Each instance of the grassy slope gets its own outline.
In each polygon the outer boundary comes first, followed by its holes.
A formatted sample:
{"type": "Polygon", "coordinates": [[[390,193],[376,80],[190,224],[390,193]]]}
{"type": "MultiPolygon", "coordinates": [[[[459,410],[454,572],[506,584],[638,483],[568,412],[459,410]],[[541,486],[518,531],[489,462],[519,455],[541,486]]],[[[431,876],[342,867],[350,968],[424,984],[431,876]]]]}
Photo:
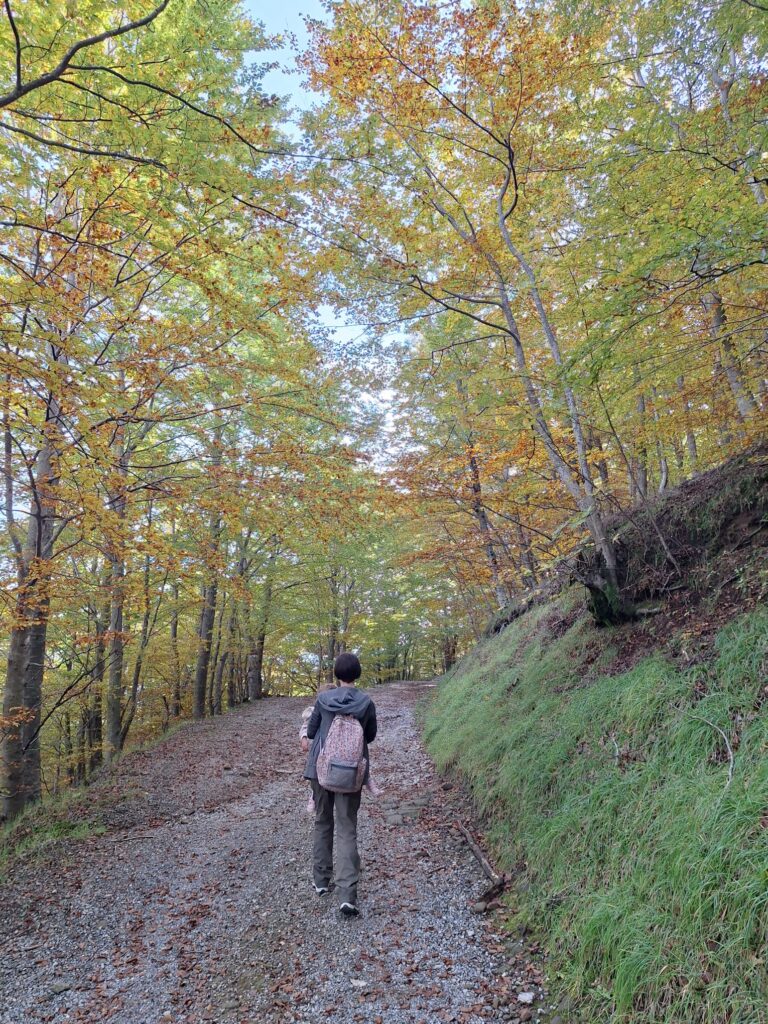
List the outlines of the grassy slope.
{"type": "Polygon", "coordinates": [[[506,870],[526,866],[525,882],[514,898],[521,920],[546,934],[562,983],[583,1001],[585,1021],[755,1023],[768,1021],[768,979],[765,948],[768,920],[768,708],[768,610],[758,607],[722,628],[709,655],[694,667],[679,668],[657,650],[617,675],[610,671],[628,631],[598,631],[577,605],[580,599],[567,592],[549,605],[533,609],[468,655],[443,682],[425,723],[428,746],[440,766],[453,766],[466,778],[488,821],[489,835],[506,870]],[[732,782],[726,745],[715,726],[719,726],[735,744],[732,782]]]}

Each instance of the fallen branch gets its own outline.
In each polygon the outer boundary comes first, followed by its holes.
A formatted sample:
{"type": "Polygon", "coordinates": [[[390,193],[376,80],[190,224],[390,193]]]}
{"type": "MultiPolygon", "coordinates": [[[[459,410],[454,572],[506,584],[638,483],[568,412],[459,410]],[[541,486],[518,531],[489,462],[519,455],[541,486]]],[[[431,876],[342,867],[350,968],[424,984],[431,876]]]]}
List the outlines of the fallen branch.
{"type": "Polygon", "coordinates": [[[761,522],[757,527],[747,534],[737,543],[733,549],[735,551],[749,544],[754,537],[766,529],[766,523],[761,522]]]}
{"type": "Polygon", "coordinates": [[[614,752],[615,760],[617,767],[620,763],[620,751],[617,743],[614,736],[611,734],[610,739],[614,748],[614,752]]]}
{"type": "Polygon", "coordinates": [[[506,883],[504,877],[496,872],[478,845],[464,825],[457,820],[453,823],[464,838],[485,874],[495,886],[499,886],[504,887],[506,883]]]}
{"type": "Polygon", "coordinates": [[[735,762],[732,746],[726,734],[721,728],[711,721],[701,716],[698,716],[686,711],[682,711],[686,716],[692,719],[703,722],[719,733],[725,744],[729,760],[729,765],[728,778],[725,789],[729,787],[732,781],[734,772],[735,762]]]}

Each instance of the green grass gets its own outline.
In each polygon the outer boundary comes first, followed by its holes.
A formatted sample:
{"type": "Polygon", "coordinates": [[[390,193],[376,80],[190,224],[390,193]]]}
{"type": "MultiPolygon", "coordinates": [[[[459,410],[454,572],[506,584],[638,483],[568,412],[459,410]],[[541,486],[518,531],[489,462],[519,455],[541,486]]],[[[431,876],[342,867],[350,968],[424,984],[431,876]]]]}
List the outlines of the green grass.
{"type": "Polygon", "coordinates": [[[50,853],[52,848],[63,841],[75,841],[106,833],[106,827],[93,819],[84,819],[79,813],[83,800],[83,790],[71,790],[44,803],[31,806],[12,822],[0,828],[0,883],[4,880],[15,863],[31,860],[41,860],[50,853]]]}
{"type": "MultiPolygon", "coordinates": [[[[582,1005],[584,1021],[680,1024],[764,1024],[768,1021],[768,826],[768,707],[758,700],[768,672],[768,612],[760,608],[724,628],[709,664],[681,671],[656,653],[620,675],[599,675],[608,663],[610,636],[582,616],[560,637],[547,634],[551,606],[533,610],[465,658],[442,683],[424,726],[428,747],[440,767],[453,766],[466,778],[488,822],[489,835],[506,870],[524,864],[528,882],[514,898],[518,920],[544,936],[552,953],[552,972],[582,1005]],[[732,782],[725,745],[715,726],[736,740],[732,782]],[[706,695],[697,700],[696,681],[706,683],[706,695]]],[[[553,609],[561,614],[567,595],[553,609]]]]}

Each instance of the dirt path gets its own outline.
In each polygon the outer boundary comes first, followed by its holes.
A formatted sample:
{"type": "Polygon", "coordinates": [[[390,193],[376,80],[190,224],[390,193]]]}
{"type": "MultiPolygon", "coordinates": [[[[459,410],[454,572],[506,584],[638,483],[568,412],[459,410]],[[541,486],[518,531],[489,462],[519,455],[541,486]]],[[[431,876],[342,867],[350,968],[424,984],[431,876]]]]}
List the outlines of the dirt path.
{"type": "Polygon", "coordinates": [[[537,987],[539,967],[528,951],[495,933],[493,919],[471,914],[472,904],[488,884],[467,847],[447,825],[458,812],[418,743],[412,706],[424,692],[423,684],[394,684],[373,693],[379,712],[380,738],[372,748],[372,766],[386,793],[376,802],[365,796],[359,827],[364,872],[360,890],[361,918],[342,919],[332,895],[319,899],[311,890],[309,871],[310,817],[304,811],[307,793],[296,736],[303,700],[271,699],[204,724],[181,729],[157,748],[126,757],[119,775],[91,789],[93,800],[102,799],[109,832],[65,848],[49,866],[20,866],[5,886],[0,934],[0,1024],[118,1021],[122,1024],[198,1024],[207,1020],[234,1024],[306,1024],[318,1022],[381,1024],[536,1020],[546,1012],[537,987]],[[27,921],[22,944],[8,929],[13,918],[27,921]]]}

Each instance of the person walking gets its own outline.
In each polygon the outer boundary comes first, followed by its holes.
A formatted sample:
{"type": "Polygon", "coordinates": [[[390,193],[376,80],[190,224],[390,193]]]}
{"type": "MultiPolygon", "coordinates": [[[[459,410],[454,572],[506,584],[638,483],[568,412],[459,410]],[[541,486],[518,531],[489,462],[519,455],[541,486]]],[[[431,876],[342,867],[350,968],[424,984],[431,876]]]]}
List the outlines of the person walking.
{"type": "Polygon", "coordinates": [[[335,881],[340,900],[340,911],[347,916],[356,916],[359,912],[357,902],[357,889],[360,871],[360,861],[357,843],[357,820],[361,799],[361,788],[367,781],[369,769],[368,745],[375,739],[377,732],[376,708],[370,697],[353,686],[362,674],[361,662],[353,653],[339,655],[334,664],[334,674],[338,686],[319,694],[307,725],[306,736],[312,741],[304,774],[311,782],[315,806],[313,857],[313,881],[316,894],[323,896],[329,893],[333,874],[333,852],[334,828],[336,835],[336,860],[335,881]],[[317,761],[336,715],[351,716],[359,722],[363,733],[363,756],[366,766],[358,789],[353,792],[334,792],[323,788],[318,781],[317,761]]]}

